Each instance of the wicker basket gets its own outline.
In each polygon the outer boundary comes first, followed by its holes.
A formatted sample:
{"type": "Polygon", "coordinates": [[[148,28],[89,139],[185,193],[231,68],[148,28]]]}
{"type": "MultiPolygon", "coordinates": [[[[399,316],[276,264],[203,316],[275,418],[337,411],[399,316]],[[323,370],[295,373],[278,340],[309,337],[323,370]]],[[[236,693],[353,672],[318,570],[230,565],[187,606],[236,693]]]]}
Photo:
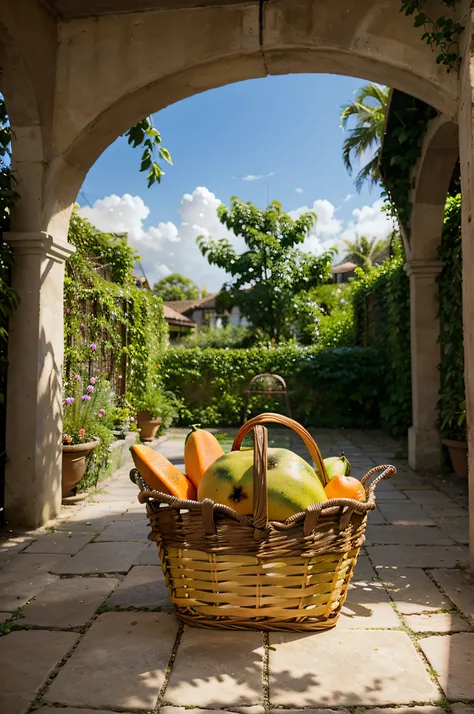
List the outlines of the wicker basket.
{"type": "Polygon", "coordinates": [[[171,600],[178,618],[189,625],[225,629],[242,629],[307,631],[329,628],[336,624],[345,598],[360,548],[365,540],[364,534],[368,511],[375,508],[374,488],[381,479],[391,478],[396,472],[394,466],[380,466],[373,469],[362,479],[367,495],[366,503],[350,499],[335,499],[313,505],[283,522],[268,522],[266,477],[267,431],[261,424],[267,422],[285,424],[301,436],[326,484],[328,479],[319,449],[309,433],[295,421],[278,414],[263,414],[248,421],[237,434],[232,449],[238,450],[248,432],[254,428],[254,517],[238,515],[233,509],[207,499],[201,502],[184,501],[148,488],[135,469],[130,477],[143,488],[139,495],[140,502],[145,503],[152,528],[149,538],[156,541],[171,600]],[[367,480],[378,473],[370,487],[367,480]]]}

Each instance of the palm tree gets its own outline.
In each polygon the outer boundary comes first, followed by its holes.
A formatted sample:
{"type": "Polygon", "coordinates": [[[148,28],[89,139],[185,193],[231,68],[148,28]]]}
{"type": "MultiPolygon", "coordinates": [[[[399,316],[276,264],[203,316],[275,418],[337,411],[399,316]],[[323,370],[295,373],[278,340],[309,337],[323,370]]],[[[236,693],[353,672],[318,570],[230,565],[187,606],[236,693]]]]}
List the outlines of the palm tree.
{"type": "Polygon", "coordinates": [[[363,236],[357,238],[354,242],[348,241],[344,241],[349,250],[349,253],[346,259],[351,261],[366,271],[373,267],[373,262],[375,258],[387,248],[389,244],[388,240],[374,238],[370,240],[363,236]]]}
{"type": "Polygon", "coordinates": [[[388,105],[390,88],[370,83],[360,88],[355,95],[354,101],[344,107],[340,119],[342,128],[346,129],[350,118],[355,117],[355,127],[349,130],[349,135],[343,143],[343,163],[351,176],[353,171],[353,161],[362,157],[368,152],[375,150],[375,154],[372,159],[361,168],[355,179],[355,184],[357,191],[361,191],[362,185],[367,181],[370,187],[380,181],[379,162],[384,129],[385,116],[388,105]],[[366,99],[373,100],[367,103],[366,99]]]}

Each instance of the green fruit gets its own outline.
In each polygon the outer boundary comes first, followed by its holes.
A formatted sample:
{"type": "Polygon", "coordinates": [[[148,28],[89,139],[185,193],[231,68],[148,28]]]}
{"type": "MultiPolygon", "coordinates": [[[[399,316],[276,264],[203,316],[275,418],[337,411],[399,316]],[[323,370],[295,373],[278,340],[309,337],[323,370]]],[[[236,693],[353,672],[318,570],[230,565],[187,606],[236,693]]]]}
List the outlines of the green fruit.
{"type": "Polygon", "coordinates": [[[350,463],[344,455],[338,457],[329,457],[324,459],[324,463],[328,477],[330,480],[336,476],[347,476],[351,473],[351,468],[350,463]]]}
{"type": "MultiPolygon", "coordinates": [[[[289,450],[277,448],[269,448],[267,459],[268,511],[268,520],[283,520],[306,509],[310,504],[327,500],[323,486],[312,467],[300,457],[289,450]]],[[[231,452],[217,459],[204,473],[198,487],[198,500],[209,498],[216,502],[229,506],[242,515],[249,515],[253,513],[253,450],[231,452]]]]}

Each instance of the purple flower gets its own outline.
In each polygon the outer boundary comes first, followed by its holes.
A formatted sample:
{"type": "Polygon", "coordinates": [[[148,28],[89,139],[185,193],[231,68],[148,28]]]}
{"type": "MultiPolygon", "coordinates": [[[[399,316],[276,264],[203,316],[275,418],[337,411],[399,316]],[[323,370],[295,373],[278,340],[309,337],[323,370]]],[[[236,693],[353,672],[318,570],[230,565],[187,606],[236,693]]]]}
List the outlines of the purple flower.
{"type": "Polygon", "coordinates": [[[70,405],[74,403],[74,397],[67,397],[65,400],[65,404],[66,404],[70,405]]]}
{"type": "Polygon", "coordinates": [[[75,374],[73,377],[74,380],[78,381],[80,380],[80,376],[79,374],[75,374]]]}
{"type": "Polygon", "coordinates": [[[103,417],[103,414],[99,413],[98,413],[97,417],[100,419],[104,418],[103,417]]]}
{"type": "Polygon", "coordinates": [[[82,399],[83,402],[88,401],[92,400],[91,399],[91,397],[87,394],[85,395],[83,395],[81,399],[82,399]]]}
{"type": "Polygon", "coordinates": [[[87,392],[90,393],[94,392],[94,386],[90,385],[88,385],[86,389],[87,392]]]}
{"type": "Polygon", "coordinates": [[[89,381],[90,381],[90,384],[95,385],[96,383],[96,378],[92,377],[91,377],[89,381]]]}
{"type": "Polygon", "coordinates": [[[70,314],[71,310],[71,308],[67,308],[66,310],[66,314],[70,314]]]}
{"type": "Polygon", "coordinates": [[[86,324],[82,323],[80,325],[81,330],[84,332],[85,330],[85,325],[86,324]]]}
{"type": "Polygon", "coordinates": [[[103,408],[99,410],[99,415],[102,416],[105,414],[105,410],[103,408]]]}
{"type": "Polygon", "coordinates": [[[90,349],[93,351],[96,351],[97,347],[95,343],[93,343],[90,345],[90,349]]]}

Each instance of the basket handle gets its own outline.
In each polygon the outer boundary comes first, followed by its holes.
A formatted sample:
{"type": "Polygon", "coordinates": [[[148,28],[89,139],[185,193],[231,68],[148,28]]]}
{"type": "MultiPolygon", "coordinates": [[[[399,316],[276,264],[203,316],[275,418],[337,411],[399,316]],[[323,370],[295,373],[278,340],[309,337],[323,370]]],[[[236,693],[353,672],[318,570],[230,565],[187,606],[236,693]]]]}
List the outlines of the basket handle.
{"type": "Polygon", "coordinates": [[[265,530],[268,525],[268,500],[267,477],[267,459],[268,437],[268,430],[261,425],[256,425],[253,434],[254,443],[253,464],[253,520],[255,528],[265,530]]]}
{"type": "Polygon", "coordinates": [[[324,487],[328,484],[329,480],[320,450],[312,437],[307,430],[294,420],[284,415],[273,413],[263,413],[248,420],[240,429],[236,436],[232,447],[232,451],[239,450],[245,436],[255,427],[264,423],[277,423],[288,427],[294,431],[303,441],[310,454],[317,469],[317,474],[324,487]]]}

